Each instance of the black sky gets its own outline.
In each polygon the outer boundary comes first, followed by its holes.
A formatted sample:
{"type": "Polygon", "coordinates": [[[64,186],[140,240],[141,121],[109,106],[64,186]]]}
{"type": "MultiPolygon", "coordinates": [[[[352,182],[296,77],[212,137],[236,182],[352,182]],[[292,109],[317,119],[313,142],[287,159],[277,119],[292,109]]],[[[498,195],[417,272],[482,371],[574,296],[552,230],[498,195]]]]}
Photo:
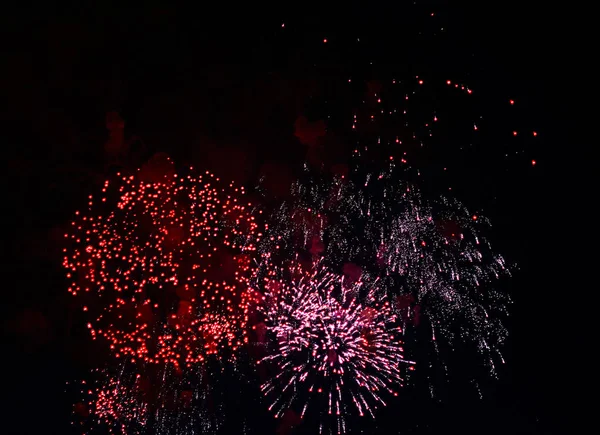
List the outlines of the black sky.
{"type": "MultiPolygon", "coordinates": [[[[336,84],[350,77],[358,83],[395,76],[451,77],[477,90],[476,102],[489,121],[488,145],[467,158],[457,157],[452,148],[435,150],[429,162],[433,179],[437,165],[451,164],[454,174],[436,184],[450,183],[468,206],[484,210],[493,222],[497,249],[520,266],[508,288],[515,301],[506,352],[508,362],[498,382],[489,383],[483,401],[452,386],[449,400],[439,404],[417,394],[380,416],[378,433],[388,433],[406,420],[407,433],[565,433],[571,424],[572,390],[565,355],[578,343],[570,331],[577,319],[567,279],[569,265],[563,261],[570,193],[567,183],[577,171],[570,165],[579,148],[569,116],[575,101],[569,94],[579,48],[572,31],[571,14],[539,2],[428,2],[371,2],[363,6],[351,1],[338,6],[299,2],[274,7],[247,5],[181,9],[168,3],[148,2],[140,8],[79,3],[70,7],[45,6],[6,13],[2,20],[8,35],[0,75],[2,80],[3,156],[5,219],[3,315],[9,342],[2,354],[5,379],[2,432],[7,434],[68,433],[72,401],[63,393],[65,380],[80,377],[103,361],[89,344],[82,317],[74,314],[63,279],[55,230],[68,221],[104,170],[105,114],[115,109],[125,118],[127,136],[142,136],[150,152],[167,151],[178,164],[204,165],[217,171],[232,171],[228,155],[249,160],[240,173],[250,185],[266,161],[294,166],[306,155],[294,137],[294,122],[300,114],[315,120],[322,118],[322,104],[309,102],[314,89],[329,89],[332,112],[343,113],[349,101],[335,91],[336,84]],[[501,159],[502,136],[516,129],[540,131],[540,141],[511,142],[513,149],[524,148],[529,159],[501,159]],[[519,103],[511,113],[506,108],[509,98],[519,103]],[[538,162],[534,171],[528,162],[533,157],[538,162]]],[[[254,414],[255,433],[273,433],[272,422],[261,432],[263,414],[254,414]]]]}

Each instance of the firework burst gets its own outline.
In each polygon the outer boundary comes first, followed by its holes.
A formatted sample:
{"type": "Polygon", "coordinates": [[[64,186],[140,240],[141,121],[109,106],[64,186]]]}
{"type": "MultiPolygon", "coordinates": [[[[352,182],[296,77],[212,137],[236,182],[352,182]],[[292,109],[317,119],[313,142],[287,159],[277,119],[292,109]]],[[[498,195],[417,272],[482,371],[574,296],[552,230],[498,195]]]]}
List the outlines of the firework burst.
{"type": "Polygon", "coordinates": [[[211,174],[196,175],[192,171],[186,176],[172,174],[149,183],[141,176],[121,177],[116,182],[106,181],[99,199],[89,198],[88,212],[78,214],[70,232],[64,235],[68,242],[63,263],[70,281],[69,292],[83,301],[83,311],[88,311],[92,317],[88,326],[93,337],[104,337],[116,355],[151,363],[165,363],[188,366],[204,361],[207,355],[234,352],[245,342],[245,324],[247,316],[246,284],[249,258],[259,237],[249,204],[243,202],[244,189],[233,184],[225,186],[211,174]]]}
{"type": "Polygon", "coordinates": [[[338,433],[346,432],[345,418],[349,411],[348,402],[360,416],[368,414],[374,417],[374,408],[378,405],[385,405],[384,394],[397,395],[397,389],[403,385],[402,365],[409,366],[410,362],[404,360],[398,320],[386,298],[375,290],[377,282],[366,287],[362,281],[351,283],[317,263],[306,271],[298,262],[286,268],[271,268],[261,282],[265,289],[263,308],[265,321],[275,343],[272,353],[262,359],[261,363],[276,365],[277,374],[262,385],[264,395],[276,397],[269,408],[278,418],[288,409],[298,406],[302,418],[309,408],[324,409],[332,416],[338,433]]]}
{"type": "Polygon", "coordinates": [[[292,199],[281,206],[269,228],[272,237],[265,238],[261,251],[274,253],[284,250],[299,250],[316,260],[333,267],[348,269],[347,275],[359,276],[364,283],[376,283],[374,292],[387,296],[392,311],[402,325],[404,333],[415,337],[416,331],[429,330],[429,341],[439,357],[439,342],[452,346],[467,344],[482,355],[490,372],[495,375],[497,361],[503,361],[500,349],[507,332],[502,320],[507,313],[508,296],[497,289],[495,283],[499,278],[510,275],[510,269],[501,256],[495,254],[484,235],[490,223],[483,216],[471,213],[457,200],[440,196],[431,200],[414,185],[401,180],[393,163],[378,171],[369,172],[364,160],[357,160],[357,165],[345,176],[328,178],[314,175],[307,170],[307,176],[293,185],[292,199]]]}
{"type": "Polygon", "coordinates": [[[106,433],[117,435],[154,433],[178,435],[191,434],[216,434],[223,426],[226,412],[218,391],[213,382],[208,381],[211,375],[205,366],[196,371],[185,373],[177,370],[171,365],[158,366],[154,364],[141,367],[126,361],[119,364],[116,370],[109,368],[93,371],[89,380],[73,384],[78,391],[74,392],[79,399],[73,409],[73,424],[85,434],[106,433]]]}

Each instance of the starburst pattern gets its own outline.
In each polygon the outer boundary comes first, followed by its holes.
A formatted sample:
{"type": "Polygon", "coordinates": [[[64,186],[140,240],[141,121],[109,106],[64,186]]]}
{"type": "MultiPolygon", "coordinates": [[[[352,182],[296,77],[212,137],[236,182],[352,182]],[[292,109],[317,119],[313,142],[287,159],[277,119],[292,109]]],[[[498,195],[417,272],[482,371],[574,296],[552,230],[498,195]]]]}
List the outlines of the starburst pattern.
{"type": "Polygon", "coordinates": [[[362,277],[363,282],[378,281],[377,289],[388,297],[406,332],[416,331],[420,324],[429,328],[430,342],[439,356],[438,341],[453,347],[459,343],[470,345],[482,355],[491,373],[495,374],[497,360],[504,362],[500,349],[507,332],[502,322],[507,313],[508,296],[497,288],[498,279],[510,275],[510,269],[502,257],[494,253],[485,236],[489,223],[485,217],[470,213],[467,208],[455,199],[422,194],[414,184],[404,181],[392,162],[382,170],[369,172],[369,165],[359,158],[348,176],[326,178],[309,173],[292,186],[292,198],[281,206],[269,228],[272,237],[265,238],[261,251],[274,253],[301,250],[314,259],[336,267],[344,267],[348,276],[362,277]]]}
{"type": "Polygon", "coordinates": [[[273,267],[266,258],[267,270],[258,283],[265,291],[262,308],[267,326],[275,343],[272,353],[261,360],[261,364],[276,364],[276,374],[261,387],[266,396],[276,396],[270,407],[277,417],[293,406],[300,406],[302,418],[309,408],[326,409],[328,414],[333,416],[338,432],[344,432],[349,402],[359,415],[372,415],[376,405],[385,405],[384,394],[397,395],[397,389],[403,385],[402,366],[409,367],[411,363],[402,359],[403,351],[398,320],[388,300],[376,291],[376,283],[367,286],[361,281],[351,284],[318,263],[306,271],[297,261],[284,268],[273,267]]]}

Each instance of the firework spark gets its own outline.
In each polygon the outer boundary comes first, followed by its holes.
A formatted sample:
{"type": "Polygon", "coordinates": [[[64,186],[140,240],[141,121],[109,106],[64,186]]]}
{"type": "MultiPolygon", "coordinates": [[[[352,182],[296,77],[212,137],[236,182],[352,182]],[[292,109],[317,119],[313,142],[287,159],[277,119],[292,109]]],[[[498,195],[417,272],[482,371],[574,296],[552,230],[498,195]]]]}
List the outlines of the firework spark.
{"type": "Polygon", "coordinates": [[[349,410],[346,403],[351,403],[360,416],[368,414],[374,417],[374,407],[385,404],[383,392],[397,396],[397,389],[404,384],[400,366],[411,364],[402,358],[403,351],[397,317],[393,312],[392,305],[375,290],[376,283],[366,287],[363,282],[347,283],[343,276],[334,274],[318,263],[306,272],[298,262],[286,268],[271,268],[260,282],[265,289],[263,309],[266,324],[276,343],[272,353],[260,362],[276,364],[277,374],[262,385],[264,395],[276,397],[269,408],[278,417],[293,406],[300,406],[302,418],[309,408],[324,409],[334,417],[337,432],[345,432],[345,418],[349,410]]]}
{"type": "Polygon", "coordinates": [[[510,269],[501,256],[494,254],[484,234],[489,222],[482,216],[470,213],[459,201],[443,197],[430,200],[413,185],[399,180],[392,162],[385,170],[369,173],[362,159],[346,177],[334,177],[328,180],[311,174],[293,185],[293,198],[282,205],[269,228],[272,236],[265,238],[260,252],[273,253],[288,250],[302,250],[317,260],[336,267],[346,265],[350,271],[353,267],[364,282],[377,282],[376,289],[391,301],[391,309],[401,321],[404,331],[416,331],[420,324],[430,329],[429,338],[439,356],[439,341],[452,346],[459,342],[470,344],[483,356],[491,373],[495,375],[497,361],[504,361],[499,349],[507,333],[502,321],[510,299],[493,284],[501,277],[510,275],[510,269]]]}
{"type": "Polygon", "coordinates": [[[174,369],[172,365],[159,366],[154,364],[142,367],[123,361],[118,367],[117,373],[109,368],[92,372],[90,380],[73,384],[80,390],[76,392],[79,399],[73,409],[74,418],[73,422],[84,434],[107,433],[118,435],[154,433],[180,435],[196,433],[205,434],[215,434],[222,428],[225,413],[222,400],[217,398],[218,392],[208,380],[210,376],[204,365],[202,369],[185,374],[174,369]]]}
{"type": "Polygon", "coordinates": [[[134,176],[120,178],[116,183],[105,181],[101,199],[95,200],[90,196],[88,213],[78,213],[71,232],[65,235],[69,245],[65,250],[64,266],[71,284],[68,292],[83,299],[83,310],[93,315],[88,325],[92,336],[105,338],[116,355],[151,363],[166,363],[185,366],[204,361],[206,356],[227,349],[235,352],[245,341],[245,323],[247,319],[246,280],[250,254],[260,236],[248,203],[243,203],[244,189],[233,185],[222,187],[219,179],[208,173],[197,176],[192,171],[186,176],[172,175],[151,183],[134,176]]]}

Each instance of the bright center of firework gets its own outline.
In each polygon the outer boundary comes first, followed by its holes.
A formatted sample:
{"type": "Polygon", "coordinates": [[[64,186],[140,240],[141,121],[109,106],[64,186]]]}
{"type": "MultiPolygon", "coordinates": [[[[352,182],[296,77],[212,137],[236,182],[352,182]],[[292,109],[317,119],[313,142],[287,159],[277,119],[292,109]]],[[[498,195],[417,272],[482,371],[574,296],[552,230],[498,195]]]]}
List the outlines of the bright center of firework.
{"type": "MultiPolygon", "coordinates": [[[[264,394],[280,393],[271,406],[279,415],[294,403],[303,402],[302,416],[311,403],[325,401],[329,414],[337,415],[338,425],[342,425],[346,407],[344,399],[348,397],[361,416],[367,411],[371,415],[375,403],[386,404],[380,396],[381,390],[394,394],[393,387],[402,385],[400,364],[404,363],[396,318],[386,300],[376,296],[375,286],[370,287],[360,282],[349,287],[344,285],[342,278],[317,265],[311,272],[303,272],[299,266],[292,266],[292,278],[288,281],[282,279],[274,286],[270,277],[266,286],[277,291],[268,291],[265,296],[264,313],[270,330],[274,335],[277,342],[276,351],[262,360],[277,363],[278,374],[263,385],[264,394]]],[[[273,271],[273,280],[280,271],[273,271]]]]}

